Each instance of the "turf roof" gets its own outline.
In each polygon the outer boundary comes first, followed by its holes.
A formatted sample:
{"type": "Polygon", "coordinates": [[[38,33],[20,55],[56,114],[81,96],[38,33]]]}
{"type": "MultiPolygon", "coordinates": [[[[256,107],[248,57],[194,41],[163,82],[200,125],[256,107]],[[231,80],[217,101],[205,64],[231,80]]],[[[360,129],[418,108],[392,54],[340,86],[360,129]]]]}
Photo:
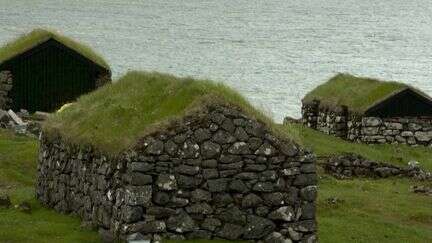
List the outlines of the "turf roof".
{"type": "Polygon", "coordinates": [[[317,87],[310,92],[303,98],[303,102],[307,103],[316,100],[320,100],[320,105],[329,108],[334,108],[342,105],[347,106],[350,112],[361,114],[365,112],[371,107],[379,103],[387,98],[408,88],[422,94],[421,92],[405,84],[397,82],[382,81],[380,80],[362,77],[358,77],[348,74],[337,74],[325,83],[317,87]]]}
{"type": "Polygon", "coordinates": [[[6,44],[2,47],[0,47],[0,65],[14,57],[19,55],[45,42],[50,39],[54,39],[57,41],[74,50],[95,63],[108,70],[110,70],[110,68],[106,61],[98,54],[95,52],[88,46],[71,39],[56,32],[44,29],[35,29],[29,33],[21,36],[14,40],[6,44]]]}
{"type": "Polygon", "coordinates": [[[238,106],[244,112],[267,124],[272,128],[274,123],[259,111],[254,108],[238,93],[225,85],[206,80],[198,80],[190,78],[180,78],[166,74],[151,72],[138,72],[134,71],[128,73],[116,82],[104,86],[92,93],[80,97],[77,102],[68,107],[64,111],[54,114],[45,124],[44,130],[48,136],[58,134],[68,141],[80,144],[90,144],[105,152],[116,154],[135,144],[138,139],[155,130],[162,128],[171,121],[178,119],[192,111],[198,110],[206,104],[225,104],[238,106]]]}

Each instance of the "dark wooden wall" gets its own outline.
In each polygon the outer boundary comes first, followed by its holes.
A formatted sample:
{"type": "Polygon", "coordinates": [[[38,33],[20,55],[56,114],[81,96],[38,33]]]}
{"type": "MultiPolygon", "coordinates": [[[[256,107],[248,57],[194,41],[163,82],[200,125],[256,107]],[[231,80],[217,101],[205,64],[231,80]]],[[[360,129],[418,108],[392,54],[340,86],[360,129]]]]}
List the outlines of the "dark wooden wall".
{"type": "Polygon", "coordinates": [[[397,94],[369,109],[365,114],[367,116],[384,117],[382,118],[395,117],[432,117],[432,102],[427,98],[421,95],[410,89],[407,89],[397,94]]]}
{"type": "Polygon", "coordinates": [[[97,78],[102,71],[100,67],[69,48],[52,39],[9,61],[0,68],[12,71],[13,77],[13,87],[9,95],[13,102],[11,107],[15,110],[26,109],[31,112],[38,111],[54,111],[64,104],[74,100],[81,95],[96,89],[95,82],[97,78]]]}

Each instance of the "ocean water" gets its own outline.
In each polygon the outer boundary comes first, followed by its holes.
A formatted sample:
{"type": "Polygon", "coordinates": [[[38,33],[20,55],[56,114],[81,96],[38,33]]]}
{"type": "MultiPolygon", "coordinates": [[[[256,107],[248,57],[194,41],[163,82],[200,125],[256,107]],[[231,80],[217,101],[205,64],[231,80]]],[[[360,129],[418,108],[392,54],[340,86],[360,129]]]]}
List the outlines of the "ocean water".
{"type": "Polygon", "coordinates": [[[422,89],[432,96],[432,1],[414,0],[409,1],[391,0],[289,0],[172,0],[168,1],[152,0],[74,0],[0,0],[0,43],[4,43],[36,27],[47,27],[57,29],[65,34],[88,44],[104,56],[112,67],[114,76],[118,77],[128,71],[137,69],[172,73],[177,75],[211,79],[224,82],[237,90],[279,122],[286,116],[300,117],[300,100],[310,90],[338,72],[346,72],[359,75],[406,82],[422,89]]]}

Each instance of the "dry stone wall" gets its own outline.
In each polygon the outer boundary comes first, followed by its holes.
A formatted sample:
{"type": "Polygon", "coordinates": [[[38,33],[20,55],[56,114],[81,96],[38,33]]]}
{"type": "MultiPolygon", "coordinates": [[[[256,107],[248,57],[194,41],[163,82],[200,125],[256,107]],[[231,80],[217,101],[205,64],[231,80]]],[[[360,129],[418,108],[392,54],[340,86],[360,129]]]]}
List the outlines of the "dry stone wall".
{"type": "Polygon", "coordinates": [[[307,126],[325,133],[348,140],[365,143],[381,143],[400,144],[417,145],[432,146],[432,118],[412,117],[381,118],[377,117],[361,117],[350,114],[345,107],[341,107],[331,110],[329,109],[319,108],[319,102],[303,104],[302,109],[303,119],[303,123],[307,126]],[[310,122],[315,120],[316,123],[310,122]]]}
{"type": "Polygon", "coordinates": [[[247,117],[235,109],[220,106],[211,108],[203,114],[185,118],[183,122],[164,131],[142,138],[136,146],[115,158],[109,158],[89,148],[85,149],[66,144],[60,139],[55,140],[43,138],[40,153],[37,190],[37,196],[43,203],[60,211],[76,213],[84,220],[92,222],[105,235],[118,236],[122,239],[137,237],[137,232],[144,239],[208,239],[249,240],[259,242],[316,242],[315,200],[317,193],[317,180],[314,155],[300,148],[295,144],[276,137],[261,123],[247,117]]]}
{"type": "Polygon", "coordinates": [[[12,89],[13,81],[13,77],[11,72],[9,71],[0,71],[0,109],[6,110],[9,109],[10,103],[11,105],[11,100],[8,95],[11,89],[12,89]]]}

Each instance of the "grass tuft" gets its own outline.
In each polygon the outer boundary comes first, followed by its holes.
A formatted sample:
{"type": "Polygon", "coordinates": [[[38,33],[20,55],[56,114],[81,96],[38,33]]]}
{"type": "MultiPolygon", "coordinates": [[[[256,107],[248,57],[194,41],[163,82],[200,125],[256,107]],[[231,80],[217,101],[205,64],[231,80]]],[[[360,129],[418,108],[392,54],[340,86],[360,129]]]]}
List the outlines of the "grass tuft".
{"type": "Polygon", "coordinates": [[[53,30],[40,29],[36,29],[31,32],[20,37],[8,43],[2,47],[0,47],[0,65],[6,61],[29,50],[34,47],[52,38],[62,43],[66,46],[76,51],[85,57],[91,60],[97,64],[109,70],[110,68],[106,61],[98,54],[94,51],[88,46],[71,39],[53,30]]]}

